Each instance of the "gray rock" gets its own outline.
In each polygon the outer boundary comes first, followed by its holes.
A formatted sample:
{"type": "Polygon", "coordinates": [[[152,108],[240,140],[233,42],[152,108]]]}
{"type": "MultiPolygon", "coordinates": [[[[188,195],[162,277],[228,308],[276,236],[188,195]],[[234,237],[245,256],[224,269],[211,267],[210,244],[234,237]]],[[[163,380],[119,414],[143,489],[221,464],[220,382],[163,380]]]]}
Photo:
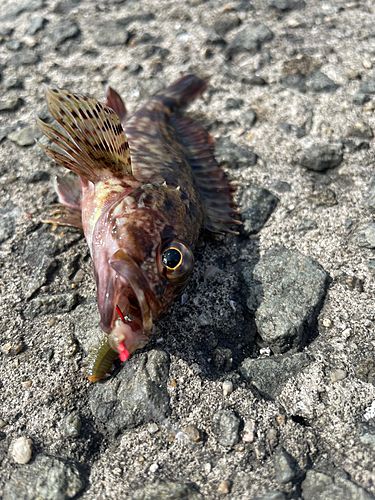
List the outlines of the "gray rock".
{"type": "Polygon", "coordinates": [[[7,6],[5,3],[5,9],[1,13],[0,21],[12,19],[18,16],[22,13],[27,11],[32,12],[41,8],[44,6],[44,0],[19,0],[16,2],[9,2],[7,6]]]}
{"type": "Polygon", "coordinates": [[[267,492],[263,495],[254,497],[253,500],[286,500],[287,498],[287,496],[282,492],[276,490],[272,490],[267,492]]]}
{"type": "Polygon", "coordinates": [[[247,233],[252,234],[259,232],[275,209],[279,200],[276,196],[266,189],[252,185],[250,186],[245,186],[242,191],[239,197],[239,205],[241,209],[241,214],[244,224],[244,228],[247,233]]]}
{"type": "Polygon", "coordinates": [[[90,407],[98,425],[104,432],[113,435],[128,429],[153,421],[162,421],[169,415],[169,398],[167,388],[167,384],[169,372],[169,356],[164,351],[151,351],[132,359],[124,365],[122,369],[116,377],[110,379],[107,383],[94,385],[90,394],[90,407]]]}
{"type": "Polygon", "coordinates": [[[368,423],[361,423],[358,428],[359,435],[359,439],[362,444],[372,447],[375,451],[375,427],[371,425],[368,423]]]}
{"type": "Polygon", "coordinates": [[[320,71],[316,71],[316,72],[310,75],[306,80],[306,89],[315,92],[332,92],[338,88],[338,84],[337,84],[331,79],[327,75],[320,71]]]}
{"type": "Polygon", "coordinates": [[[280,12],[287,12],[294,9],[304,7],[305,3],[303,0],[268,0],[268,6],[280,12]]]}
{"type": "Polygon", "coordinates": [[[109,46],[107,47],[126,45],[129,40],[131,36],[130,32],[125,29],[124,28],[119,21],[113,21],[103,21],[96,29],[94,33],[94,38],[96,42],[100,46],[109,46]]]}
{"type": "Polygon", "coordinates": [[[354,235],[354,240],[359,247],[364,248],[375,249],[375,222],[370,222],[365,224],[364,224],[358,228],[354,235]]]}
{"type": "Polygon", "coordinates": [[[15,67],[19,67],[35,65],[39,62],[40,58],[39,54],[34,50],[25,49],[17,53],[12,56],[11,62],[15,67]]]}
{"type": "Polygon", "coordinates": [[[230,110],[235,109],[239,109],[243,106],[244,102],[243,99],[240,99],[228,98],[225,103],[225,109],[230,110]]]}
{"type": "Polygon", "coordinates": [[[217,141],[215,149],[215,156],[221,165],[225,164],[231,167],[235,167],[236,166],[241,167],[252,166],[257,163],[258,157],[252,149],[242,146],[237,145],[230,141],[227,137],[223,137],[217,141]]]}
{"type": "Polygon", "coordinates": [[[249,109],[249,110],[243,113],[241,117],[242,119],[248,127],[251,127],[255,124],[257,120],[257,116],[256,112],[252,109],[249,109]]]}
{"type": "Polygon", "coordinates": [[[21,98],[17,97],[12,97],[6,96],[6,97],[0,100],[0,112],[4,112],[15,111],[20,108],[21,104],[22,105],[23,101],[21,98]]]}
{"type": "Polygon", "coordinates": [[[278,483],[285,484],[294,480],[295,480],[298,474],[298,470],[296,462],[292,456],[281,446],[277,450],[273,456],[274,467],[275,471],[275,478],[278,483]]]}
{"type": "Polygon", "coordinates": [[[296,349],[302,347],[308,339],[315,322],[325,296],[328,283],[328,275],[322,267],[315,261],[297,252],[280,247],[274,247],[260,259],[254,270],[254,279],[260,284],[261,290],[258,285],[257,292],[263,295],[257,299],[260,304],[257,310],[255,319],[259,334],[265,343],[276,353],[284,352],[292,348],[296,349]]]}
{"type": "Polygon", "coordinates": [[[79,414],[73,412],[66,417],[63,423],[63,430],[66,437],[75,437],[79,436],[81,430],[82,424],[79,414]]]}
{"type": "Polygon", "coordinates": [[[321,172],[336,167],[341,164],[343,157],[343,149],[341,143],[321,143],[323,144],[315,143],[306,149],[303,153],[300,159],[300,164],[307,169],[321,172]]]}
{"type": "Polygon", "coordinates": [[[273,33],[265,24],[253,22],[248,24],[239,31],[230,43],[228,47],[228,55],[231,56],[240,52],[248,52],[253,54],[262,48],[263,44],[273,39],[273,33]]]}
{"type": "Polygon", "coordinates": [[[24,87],[24,83],[23,79],[14,75],[11,75],[5,80],[4,85],[6,89],[6,90],[17,89],[23,89],[24,87]]]}
{"type": "Polygon", "coordinates": [[[291,74],[293,75],[288,75],[284,77],[280,80],[280,83],[284,86],[288,88],[296,89],[303,93],[306,91],[306,78],[304,75],[298,74],[291,74]]]}
{"type": "Polygon", "coordinates": [[[174,481],[162,481],[158,480],[154,482],[149,482],[143,487],[133,492],[132,497],[133,500],[161,500],[159,499],[168,500],[198,500],[203,498],[195,484],[191,483],[181,483],[174,481]]]}
{"type": "Polygon", "coordinates": [[[47,23],[49,21],[43,17],[40,16],[33,18],[30,22],[29,26],[26,31],[26,35],[30,35],[31,36],[35,35],[36,33],[42,30],[47,23]]]}
{"type": "Polygon", "coordinates": [[[38,455],[32,463],[21,468],[14,470],[9,480],[5,483],[4,490],[3,500],[33,500],[37,498],[45,500],[64,500],[75,497],[84,487],[84,481],[76,465],[72,462],[66,463],[60,459],[42,455],[38,455]]]}
{"type": "Polygon", "coordinates": [[[65,294],[49,295],[42,295],[31,300],[25,309],[24,312],[25,317],[31,319],[41,315],[52,314],[59,314],[70,311],[75,308],[78,302],[78,295],[75,293],[63,293],[65,294]]]}
{"type": "Polygon", "coordinates": [[[26,127],[22,128],[8,134],[8,138],[13,142],[21,147],[25,147],[30,146],[35,144],[36,138],[40,135],[35,128],[31,126],[26,127]]]}
{"type": "Polygon", "coordinates": [[[230,31],[240,25],[241,21],[236,13],[227,12],[224,16],[221,12],[214,21],[213,26],[214,29],[217,34],[222,37],[226,35],[230,31]]]}
{"type": "Polygon", "coordinates": [[[67,19],[59,21],[56,25],[50,27],[49,33],[49,37],[50,41],[55,48],[60,48],[67,40],[72,39],[78,38],[80,34],[80,29],[77,23],[71,20],[67,19]]]}
{"type": "Polygon", "coordinates": [[[227,410],[222,410],[216,413],[213,418],[213,430],[220,444],[227,447],[231,447],[235,445],[239,440],[239,429],[241,421],[231,409],[225,409],[227,410]]]}
{"type": "Polygon", "coordinates": [[[357,138],[371,140],[374,136],[373,132],[371,128],[368,123],[362,122],[357,122],[352,125],[349,128],[347,132],[347,137],[355,137],[357,138]]]}
{"type": "Polygon", "coordinates": [[[370,78],[361,83],[359,90],[359,93],[363,95],[370,94],[375,94],[375,78],[370,78]]]}
{"type": "Polygon", "coordinates": [[[373,500],[374,497],[368,493],[362,488],[358,486],[349,480],[341,477],[332,477],[322,473],[310,470],[306,473],[306,477],[302,484],[303,500],[320,500],[324,499],[335,500],[373,500]]]}
{"type": "Polygon", "coordinates": [[[367,383],[373,384],[375,387],[375,359],[372,357],[366,357],[365,359],[361,360],[359,364],[355,367],[355,375],[361,380],[367,383]]]}
{"type": "Polygon", "coordinates": [[[245,359],[242,363],[240,370],[241,375],[253,385],[262,395],[272,399],[276,398],[281,391],[285,383],[290,379],[302,371],[305,367],[309,365],[310,360],[306,353],[296,353],[294,354],[255,359],[251,358],[245,359]]]}

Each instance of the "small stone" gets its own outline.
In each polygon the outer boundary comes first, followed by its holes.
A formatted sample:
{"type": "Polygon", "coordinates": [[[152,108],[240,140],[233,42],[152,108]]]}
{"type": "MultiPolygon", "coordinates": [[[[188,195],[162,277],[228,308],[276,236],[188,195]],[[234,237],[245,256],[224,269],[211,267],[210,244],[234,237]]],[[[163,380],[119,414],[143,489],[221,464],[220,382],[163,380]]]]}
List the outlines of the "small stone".
{"type": "Polygon", "coordinates": [[[25,348],[25,344],[21,341],[17,342],[8,342],[2,345],[0,349],[3,354],[10,356],[15,356],[21,353],[25,348]]]}
{"type": "Polygon", "coordinates": [[[339,166],[343,159],[343,151],[342,144],[318,144],[316,143],[307,148],[303,153],[300,159],[300,164],[307,169],[321,172],[339,166]]]}
{"type": "Polygon", "coordinates": [[[318,71],[308,76],[306,80],[306,89],[315,92],[333,92],[338,88],[338,84],[337,84],[326,75],[320,71],[318,71]]]}
{"type": "Polygon", "coordinates": [[[349,137],[357,137],[363,139],[371,140],[374,136],[373,132],[371,128],[367,123],[361,122],[356,122],[349,128],[346,135],[349,137]]]}
{"type": "Polygon", "coordinates": [[[76,465],[70,460],[69,462],[43,455],[38,455],[32,463],[24,467],[13,470],[10,478],[5,484],[3,492],[3,500],[18,500],[23,499],[27,500],[36,499],[49,499],[62,500],[76,497],[85,486],[84,481],[76,465]]]}
{"type": "Polygon", "coordinates": [[[30,22],[29,26],[26,32],[27,35],[33,36],[38,32],[43,29],[47,21],[46,19],[40,16],[33,18],[30,22]]]}
{"type": "Polygon", "coordinates": [[[229,380],[225,380],[222,385],[223,395],[225,397],[229,396],[233,391],[233,382],[229,380]]]}
{"type": "Polygon", "coordinates": [[[375,361],[372,357],[368,357],[359,362],[359,364],[355,368],[355,373],[358,378],[363,381],[367,383],[373,384],[375,387],[375,361]]]}
{"type": "Polygon", "coordinates": [[[366,422],[367,423],[362,423],[360,424],[358,429],[359,433],[359,439],[362,444],[372,447],[375,451],[375,427],[366,422]]]}
{"type": "Polygon", "coordinates": [[[224,480],[220,482],[217,489],[217,493],[220,495],[228,495],[231,491],[232,484],[231,481],[227,480],[224,480]]]}
{"type": "Polygon", "coordinates": [[[232,410],[226,409],[228,410],[222,410],[216,413],[213,418],[213,429],[216,436],[220,444],[227,447],[231,447],[235,445],[239,440],[239,432],[240,420],[232,410]]]}
{"type": "Polygon", "coordinates": [[[229,348],[219,347],[214,350],[213,355],[213,363],[216,369],[220,371],[230,371],[232,367],[233,361],[233,354],[232,352],[229,348]]]}
{"type": "Polygon", "coordinates": [[[246,167],[255,165],[257,163],[258,157],[252,149],[242,146],[237,145],[230,141],[227,137],[224,137],[217,141],[215,152],[215,155],[220,165],[224,164],[234,168],[236,166],[241,167],[246,167]]]}
{"type": "Polygon", "coordinates": [[[18,97],[7,97],[5,98],[0,100],[0,112],[6,111],[6,112],[10,111],[14,111],[18,110],[23,103],[22,99],[18,97]]]}
{"type": "Polygon", "coordinates": [[[59,48],[68,40],[77,38],[80,34],[80,29],[77,23],[68,19],[60,20],[56,25],[50,27],[49,32],[49,38],[51,42],[55,48],[59,48]]]}
{"type": "Polygon", "coordinates": [[[5,428],[8,424],[6,421],[0,418],[0,429],[1,429],[5,428]]]}
{"type": "Polygon", "coordinates": [[[101,46],[113,47],[116,46],[123,46],[127,44],[131,37],[131,33],[124,28],[119,21],[114,21],[110,20],[101,22],[99,26],[96,27],[94,34],[94,38],[98,45],[101,46]]]}
{"type": "Polygon", "coordinates": [[[225,15],[219,14],[213,24],[213,28],[219,36],[223,37],[230,31],[240,25],[241,21],[236,13],[227,12],[225,15]]]}
{"type": "Polygon", "coordinates": [[[274,356],[267,358],[246,358],[242,363],[240,370],[241,375],[253,385],[258,390],[260,394],[268,398],[273,399],[277,397],[289,379],[299,374],[303,369],[309,365],[310,360],[306,353],[297,353],[292,355],[274,356]]]}
{"type": "Polygon", "coordinates": [[[64,422],[63,424],[64,432],[65,436],[70,437],[75,437],[79,436],[81,429],[82,425],[80,417],[77,413],[72,413],[66,417],[64,422]]]}
{"type": "Polygon", "coordinates": [[[29,126],[24,128],[17,130],[9,134],[8,137],[11,141],[20,146],[23,147],[34,145],[36,140],[37,135],[38,135],[34,127],[29,126]]]}
{"type": "Polygon", "coordinates": [[[297,467],[296,463],[294,459],[284,448],[280,446],[275,453],[273,457],[274,466],[275,470],[275,479],[278,483],[285,484],[292,481],[296,478],[297,474],[297,467]]]}
{"type": "Polygon", "coordinates": [[[34,50],[29,50],[25,49],[17,53],[12,56],[12,63],[15,67],[19,67],[35,65],[39,62],[40,58],[39,54],[34,50]]]}
{"type": "Polygon", "coordinates": [[[268,0],[268,6],[280,12],[284,13],[299,7],[303,5],[303,1],[297,0],[268,0]]]}
{"type": "Polygon", "coordinates": [[[149,470],[151,473],[155,473],[159,468],[159,465],[157,463],[153,463],[149,468],[149,470]]]}
{"type": "Polygon", "coordinates": [[[354,235],[354,239],[358,247],[371,249],[375,249],[375,222],[370,222],[359,227],[354,235]]]}
{"type": "Polygon", "coordinates": [[[246,126],[251,127],[256,123],[257,120],[257,116],[256,112],[252,109],[247,110],[249,111],[244,112],[241,116],[242,119],[246,125],[246,126]]]}
{"type": "Polygon", "coordinates": [[[248,52],[253,54],[260,50],[265,43],[273,39],[273,32],[265,25],[261,23],[249,23],[236,34],[233,40],[229,43],[228,50],[228,54],[230,57],[235,54],[241,52],[248,52]]]}
{"type": "Polygon", "coordinates": [[[252,443],[256,440],[255,439],[256,424],[254,420],[247,420],[244,425],[242,441],[246,443],[252,443]]]}
{"type": "Polygon", "coordinates": [[[340,369],[335,369],[337,370],[332,370],[330,374],[330,381],[333,383],[343,380],[347,377],[347,373],[346,370],[340,369]]]}
{"type": "Polygon", "coordinates": [[[359,90],[359,93],[363,95],[370,94],[375,94],[375,78],[371,78],[361,83],[359,90]]]}
{"type": "Polygon", "coordinates": [[[169,356],[163,351],[154,350],[131,359],[115,378],[111,378],[108,382],[93,386],[90,396],[90,407],[98,425],[102,431],[111,435],[115,435],[127,429],[151,422],[158,422],[164,420],[170,412],[167,387],[169,372],[169,356]]]}
{"type": "Polygon", "coordinates": [[[26,436],[22,436],[11,442],[10,447],[10,455],[14,462],[18,464],[22,464],[22,465],[26,464],[31,460],[33,448],[33,443],[31,439],[24,437],[26,436]]]}
{"type": "Polygon", "coordinates": [[[332,323],[331,319],[327,318],[323,318],[322,323],[322,325],[326,328],[331,328],[333,323],[332,323]]]}
{"type": "Polygon", "coordinates": [[[265,224],[276,207],[278,202],[278,198],[268,190],[254,185],[247,185],[242,188],[239,195],[239,205],[241,209],[242,218],[244,223],[243,227],[246,233],[251,234],[257,234],[265,224]]]}
{"type": "Polygon", "coordinates": [[[188,437],[191,442],[196,443],[200,442],[202,438],[201,433],[197,427],[191,424],[188,425],[182,429],[182,432],[188,437]]]}
{"type": "Polygon", "coordinates": [[[306,477],[302,483],[302,492],[304,500],[338,499],[353,500],[372,500],[373,496],[365,491],[365,490],[349,480],[339,476],[332,477],[326,474],[312,470],[307,470],[306,477]]]}
{"type": "Polygon", "coordinates": [[[157,433],[159,430],[159,428],[157,424],[153,422],[147,426],[148,433],[152,435],[157,433]]]}
{"type": "Polygon", "coordinates": [[[263,495],[254,497],[252,500],[285,500],[288,498],[287,497],[284,493],[277,490],[270,490],[263,495]]]}
{"type": "Polygon", "coordinates": [[[9,239],[13,236],[15,229],[15,221],[14,217],[10,214],[5,212],[5,214],[3,210],[0,210],[0,244],[9,239]]]}
{"type": "Polygon", "coordinates": [[[240,99],[228,98],[225,103],[225,109],[230,110],[234,110],[239,109],[243,106],[244,102],[243,99],[240,99]]]}

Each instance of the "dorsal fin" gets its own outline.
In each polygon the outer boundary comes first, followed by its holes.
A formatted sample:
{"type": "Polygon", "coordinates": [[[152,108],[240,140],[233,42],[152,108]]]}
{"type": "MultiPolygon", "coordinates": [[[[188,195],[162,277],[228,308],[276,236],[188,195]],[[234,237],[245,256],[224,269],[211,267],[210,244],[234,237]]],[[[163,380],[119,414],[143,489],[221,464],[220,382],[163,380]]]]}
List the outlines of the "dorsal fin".
{"type": "Polygon", "coordinates": [[[49,124],[38,118],[38,124],[42,131],[52,142],[52,146],[42,146],[48,155],[78,175],[93,182],[111,177],[128,177],[132,175],[129,145],[119,117],[114,110],[93,98],[79,95],[62,89],[51,88],[46,90],[46,97],[49,110],[56,122],[49,124]]]}
{"type": "Polygon", "coordinates": [[[172,116],[170,120],[185,151],[189,163],[192,169],[197,188],[200,194],[205,207],[206,217],[205,228],[213,232],[220,233],[228,232],[235,233],[238,232],[230,228],[242,223],[236,219],[236,211],[234,207],[232,194],[233,190],[223,170],[219,166],[214,155],[214,142],[212,137],[199,123],[187,116],[181,116],[176,114],[172,116]]]}

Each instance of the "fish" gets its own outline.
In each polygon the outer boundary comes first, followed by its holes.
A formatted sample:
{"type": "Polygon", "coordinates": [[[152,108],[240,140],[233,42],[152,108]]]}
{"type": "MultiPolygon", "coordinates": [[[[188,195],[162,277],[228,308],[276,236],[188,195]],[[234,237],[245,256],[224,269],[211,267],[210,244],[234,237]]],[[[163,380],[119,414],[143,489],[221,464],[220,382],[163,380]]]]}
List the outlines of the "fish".
{"type": "Polygon", "coordinates": [[[56,177],[55,185],[59,203],[44,221],[51,224],[71,226],[82,229],[91,254],[96,284],[100,326],[106,338],[94,353],[87,375],[90,382],[96,382],[107,376],[117,358],[123,363],[136,351],[145,347],[152,336],[155,322],[164,314],[189,281],[194,267],[194,248],[202,232],[206,230],[215,233],[237,233],[238,218],[233,200],[233,189],[225,173],[215,159],[213,138],[197,120],[186,112],[187,106],[207,89],[208,79],[188,73],[152,96],[134,114],[129,114],[124,101],[112,87],[108,87],[104,103],[93,97],[54,87],[46,88],[46,99],[50,115],[49,119],[38,118],[37,122],[45,138],[39,143],[48,156],[73,173],[56,177]]]}

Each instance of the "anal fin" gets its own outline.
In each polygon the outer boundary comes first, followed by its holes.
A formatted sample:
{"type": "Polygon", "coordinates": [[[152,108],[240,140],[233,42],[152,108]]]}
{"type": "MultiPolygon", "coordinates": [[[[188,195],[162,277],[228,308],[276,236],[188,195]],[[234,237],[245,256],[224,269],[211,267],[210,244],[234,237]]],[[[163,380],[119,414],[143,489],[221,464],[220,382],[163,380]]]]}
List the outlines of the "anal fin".
{"type": "Polygon", "coordinates": [[[225,173],[219,166],[214,155],[214,142],[212,136],[199,123],[187,116],[182,116],[176,115],[171,117],[170,122],[174,128],[181,143],[186,153],[188,161],[192,169],[195,182],[205,207],[206,217],[205,228],[213,232],[220,233],[230,232],[237,233],[233,228],[233,226],[242,224],[236,217],[236,211],[234,205],[232,194],[233,190],[227,178],[225,173]]]}

